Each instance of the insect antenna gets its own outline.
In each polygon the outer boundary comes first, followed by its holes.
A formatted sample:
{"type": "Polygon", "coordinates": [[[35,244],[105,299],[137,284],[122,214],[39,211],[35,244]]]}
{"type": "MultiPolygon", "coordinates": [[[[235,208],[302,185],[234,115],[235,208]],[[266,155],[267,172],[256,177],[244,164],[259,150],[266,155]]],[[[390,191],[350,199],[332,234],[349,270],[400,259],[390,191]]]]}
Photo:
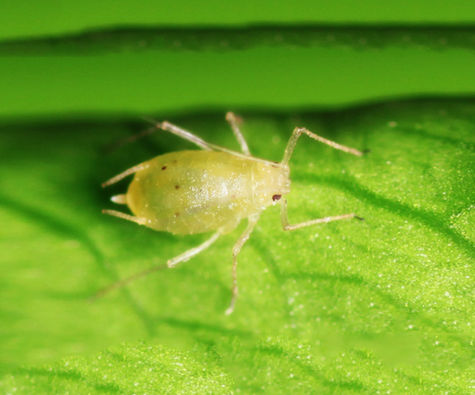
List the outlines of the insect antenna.
{"type": "Polygon", "coordinates": [[[151,127],[147,129],[140,132],[124,138],[118,139],[107,145],[103,147],[102,151],[106,154],[109,154],[115,151],[123,146],[128,144],[133,143],[141,138],[142,138],[151,134],[156,130],[156,127],[151,127]]]}

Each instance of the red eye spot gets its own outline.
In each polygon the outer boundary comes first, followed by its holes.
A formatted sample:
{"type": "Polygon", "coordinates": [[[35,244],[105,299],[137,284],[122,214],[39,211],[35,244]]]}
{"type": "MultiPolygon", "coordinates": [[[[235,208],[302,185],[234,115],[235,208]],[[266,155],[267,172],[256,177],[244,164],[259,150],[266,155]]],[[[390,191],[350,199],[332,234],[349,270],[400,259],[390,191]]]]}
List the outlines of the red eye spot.
{"type": "Polygon", "coordinates": [[[179,185],[175,185],[175,189],[179,189],[180,188],[179,185]]]}
{"type": "Polygon", "coordinates": [[[167,169],[167,166],[164,166],[160,169],[165,170],[167,169]]]}
{"type": "Polygon", "coordinates": [[[277,201],[280,200],[282,196],[280,195],[276,195],[278,194],[274,195],[273,194],[272,199],[273,201],[277,201]]]}

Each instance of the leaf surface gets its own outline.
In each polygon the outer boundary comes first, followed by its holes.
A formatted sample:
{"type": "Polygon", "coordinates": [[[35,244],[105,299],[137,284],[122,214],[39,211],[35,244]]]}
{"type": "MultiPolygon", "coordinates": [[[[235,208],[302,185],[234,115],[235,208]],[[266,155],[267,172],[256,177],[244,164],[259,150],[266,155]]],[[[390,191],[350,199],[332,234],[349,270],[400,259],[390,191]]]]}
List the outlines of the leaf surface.
{"type": "MultiPolygon", "coordinates": [[[[278,208],[266,209],[254,233],[239,255],[240,295],[235,313],[228,318],[223,314],[230,300],[231,276],[231,249],[243,227],[223,237],[206,252],[175,269],[157,273],[92,303],[87,299],[103,286],[150,266],[160,264],[203,241],[207,235],[175,237],[99,214],[102,208],[115,208],[107,198],[126,189],[127,181],[101,192],[100,183],[125,169],[161,153],[190,148],[188,144],[164,133],[105,154],[99,150],[103,144],[142,128],[124,119],[111,122],[72,120],[43,123],[3,124],[0,142],[1,167],[0,218],[0,240],[2,273],[0,292],[0,347],[3,392],[38,393],[59,393],[63,385],[92,393],[132,393],[133,376],[139,376],[139,390],[162,393],[229,393],[230,389],[245,394],[368,393],[470,393],[473,378],[474,250],[475,104],[470,100],[444,100],[395,102],[331,112],[310,112],[298,114],[244,113],[243,131],[254,155],[279,161],[294,125],[301,125],[332,140],[370,152],[360,159],[301,137],[291,163],[292,193],[288,196],[290,221],[296,222],[324,216],[354,212],[365,219],[338,222],[291,232],[281,231],[278,208]],[[184,367],[172,365],[176,355],[184,367]],[[90,356],[104,349],[100,359],[90,356]],[[163,381],[167,373],[171,382],[163,381]]],[[[200,113],[170,120],[212,142],[238,149],[221,113],[200,113]]]]}

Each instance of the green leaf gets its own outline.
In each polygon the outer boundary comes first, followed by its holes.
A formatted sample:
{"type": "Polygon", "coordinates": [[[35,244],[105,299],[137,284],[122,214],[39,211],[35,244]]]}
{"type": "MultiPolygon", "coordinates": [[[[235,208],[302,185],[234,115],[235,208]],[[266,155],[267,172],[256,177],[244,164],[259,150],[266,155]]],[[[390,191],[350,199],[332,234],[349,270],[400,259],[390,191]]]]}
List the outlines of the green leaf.
{"type": "MultiPolygon", "coordinates": [[[[131,378],[137,372],[147,386],[153,375],[136,370],[140,359],[169,371],[170,377],[181,377],[182,368],[171,367],[172,355],[178,355],[197,385],[222,383],[224,394],[235,384],[235,392],[250,394],[367,393],[471,393],[473,372],[474,262],[475,243],[474,219],[475,104],[468,100],[392,102],[340,111],[287,114],[244,113],[243,131],[254,155],[279,161],[294,125],[302,126],[342,144],[372,151],[360,159],[301,137],[291,162],[292,192],[288,197],[291,222],[354,212],[366,219],[337,222],[291,232],[281,231],[278,208],[268,208],[239,256],[240,295],[234,315],[223,315],[231,296],[231,249],[242,228],[223,237],[206,252],[175,269],[157,273],[92,303],[87,299],[104,286],[150,266],[161,263],[200,243],[207,235],[176,237],[100,214],[101,209],[114,207],[107,198],[126,189],[127,181],[101,192],[100,183],[129,167],[160,153],[191,148],[189,144],[164,133],[105,154],[100,147],[143,127],[123,119],[111,123],[74,119],[45,123],[3,123],[0,139],[0,224],[0,240],[2,276],[0,290],[0,359],[4,388],[25,393],[44,393],[67,384],[91,393],[132,393],[131,378]],[[107,363],[85,356],[124,342],[124,347],[101,354],[107,363]],[[211,375],[202,378],[197,371],[211,365],[211,375]],[[138,338],[146,341],[144,346],[133,345],[138,338]]],[[[221,113],[203,113],[168,119],[208,140],[234,149],[238,147],[221,113]]],[[[160,370],[153,378],[161,382],[152,389],[178,391],[182,382],[162,383],[160,370]]],[[[190,383],[182,393],[209,393],[190,383]]]]}
{"type": "Polygon", "coordinates": [[[474,31],[472,27],[451,26],[426,28],[402,26],[393,27],[277,26],[201,28],[178,25],[174,28],[150,27],[94,30],[86,33],[66,34],[56,37],[35,36],[17,40],[0,42],[0,84],[3,93],[0,97],[0,118],[62,117],[66,114],[98,114],[107,116],[125,113],[134,117],[159,113],[161,117],[176,114],[187,115],[191,109],[222,111],[267,109],[283,111],[340,107],[387,98],[432,95],[471,95],[475,90],[473,53],[474,31]]]}
{"type": "Polygon", "coordinates": [[[118,26],[134,26],[147,28],[154,26],[208,27],[213,26],[241,26],[261,24],[293,25],[297,26],[303,23],[319,24],[330,26],[345,24],[351,25],[390,24],[426,25],[433,24],[473,24],[475,13],[471,0],[441,1],[428,3],[424,0],[407,0],[392,2],[343,0],[337,3],[330,1],[311,3],[305,0],[298,0],[293,2],[264,0],[257,3],[251,0],[244,0],[238,3],[215,0],[207,0],[203,2],[180,1],[176,2],[162,2],[158,5],[154,0],[142,0],[135,2],[104,0],[99,3],[92,0],[76,1],[64,0],[61,4],[24,0],[20,7],[12,3],[3,3],[0,18],[0,39],[40,36],[62,35],[94,28],[114,28],[118,26]]]}
{"type": "Polygon", "coordinates": [[[13,376],[7,377],[3,384],[4,393],[55,394],[73,393],[80,394],[130,394],[134,393],[187,394],[231,394],[232,382],[220,368],[205,361],[196,361],[186,353],[159,346],[133,345],[124,345],[101,353],[93,358],[78,357],[65,359],[47,368],[38,367],[21,369],[13,376]]]}

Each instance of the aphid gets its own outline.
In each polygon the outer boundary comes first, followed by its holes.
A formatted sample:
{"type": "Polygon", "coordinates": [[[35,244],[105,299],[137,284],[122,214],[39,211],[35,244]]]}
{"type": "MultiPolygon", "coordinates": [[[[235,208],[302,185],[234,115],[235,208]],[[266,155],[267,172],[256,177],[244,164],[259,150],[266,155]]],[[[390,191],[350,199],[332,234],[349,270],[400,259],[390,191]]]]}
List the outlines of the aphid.
{"type": "MultiPolygon", "coordinates": [[[[216,231],[206,242],[167,261],[169,269],[181,262],[186,261],[208,248],[222,235],[230,232],[236,228],[242,219],[247,218],[248,224],[232,249],[233,261],[233,282],[231,302],[226,314],[233,312],[238,293],[237,272],[237,257],[259,219],[260,214],[266,207],[281,203],[281,222],[284,230],[293,230],[312,225],[356,217],[354,213],[316,219],[296,224],[290,224],[287,215],[287,202],[284,196],[290,193],[290,172],[288,164],[298,139],[303,134],[339,150],[362,157],[363,152],[330,141],[311,132],[304,128],[296,127],[291,136],[280,163],[269,161],[252,156],[238,125],[238,118],[232,113],[227,113],[226,117],[241,147],[242,154],[207,142],[189,132],[167,122],[155,123],[155,128],[170,132],[199,146],[204,151],[180,151],[162,155],[133,167],[104,183],[103,187],[109,186],[134,173],[134,177],[126,193],[112,197],[112,202],[128,205],[134,216],[111,210],[103,210],[103,213],[132,221],[159,231],[164,231],[176,234],[192,234],[216,231]]],[[[119,282],[108,289],[124,285],[159,268],[155,267],[119,282]]]]}

